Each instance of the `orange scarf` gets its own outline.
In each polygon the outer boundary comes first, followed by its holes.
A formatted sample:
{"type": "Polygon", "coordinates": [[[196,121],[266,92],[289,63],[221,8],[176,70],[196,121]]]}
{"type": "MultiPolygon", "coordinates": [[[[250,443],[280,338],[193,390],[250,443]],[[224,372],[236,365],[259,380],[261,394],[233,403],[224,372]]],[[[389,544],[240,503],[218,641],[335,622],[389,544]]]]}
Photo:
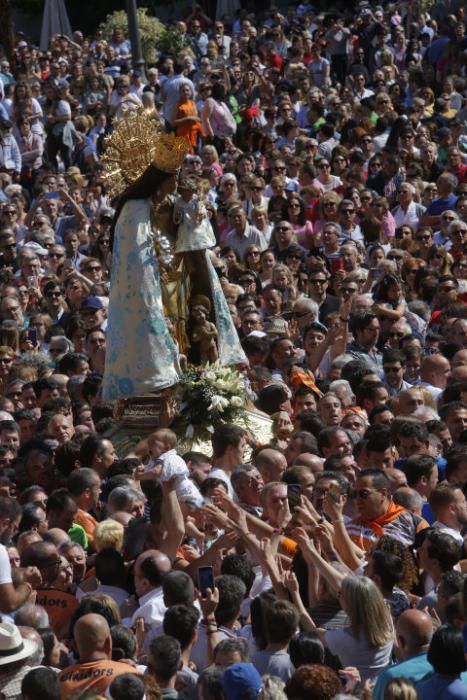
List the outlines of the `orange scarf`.
{"type": "Polygon", "coordinates": [[[290,375],[289,380],[292,387],[296,389],[302,385],[304,385],[308,387],[316,394],[317,398],[322,398],[323,394],[322,393],[315,383],[312,375],[304,370],[294,367],[290,375]]]}
{"type": "Polygon", "coordinates": [[[384,534],[384,527],[398,517],[401,513],[406,512],[406,509],[396,504],[392,501],[390,501],[387,511],[380,517],[370,520],[366,520],[362,518],[358,519],[357,523],[365,527],[372,529],[379,538],[384,534]]]}

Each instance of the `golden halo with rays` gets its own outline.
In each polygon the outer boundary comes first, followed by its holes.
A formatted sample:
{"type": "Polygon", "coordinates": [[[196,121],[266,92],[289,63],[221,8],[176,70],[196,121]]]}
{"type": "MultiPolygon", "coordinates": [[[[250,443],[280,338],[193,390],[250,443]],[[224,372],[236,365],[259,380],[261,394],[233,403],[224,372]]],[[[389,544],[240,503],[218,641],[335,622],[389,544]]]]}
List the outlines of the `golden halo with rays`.
{"type": "Polygon", "coordinates": [[[104,166],[104,178],[111,199],[118,197],[127,187],[135,182],[151,164],[163,171],[169,173],[176,173],[183,162],[189,150],[189,145],[186,139],[164,132],[160,124],[141,107],[134,111],[129,111],[120,119],[114,120],[112,133],[105,139],[105,150],[101,160],[104,166]]]}

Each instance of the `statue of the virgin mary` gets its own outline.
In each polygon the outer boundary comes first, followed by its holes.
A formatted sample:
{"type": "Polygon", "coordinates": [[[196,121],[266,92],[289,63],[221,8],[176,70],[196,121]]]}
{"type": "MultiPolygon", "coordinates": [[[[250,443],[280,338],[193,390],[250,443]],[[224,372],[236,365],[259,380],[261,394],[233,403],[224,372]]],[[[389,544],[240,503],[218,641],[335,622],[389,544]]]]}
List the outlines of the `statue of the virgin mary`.
{"type": "Polygon", "coordinates": [[[246,361],[220,284],[206,248],[205,238],[198,246],[191,240],[190,251],[184,254],[176,244],[176,232],[170,228],[171,215],[164,217],[164,207],[171,208],[181,166],[188,150],[185,139],[165,133],[145,112],[129,113],[117,123],[108,142],[104,158],[111,196],[116,197],[116,212],[114,222],[111,278],[105,371],[103,383],[103,400],[115,400],[147,395],[176,385],[181,375],[181,360],[180,338],[188,327],[190,293],[201,291],[204,299],[209,298],[209,319],[217,328],[217,354],[221,364],[232,365],[246,361]],[[183,258],[193,252],[196,257],[196,266],[183,258]]]}

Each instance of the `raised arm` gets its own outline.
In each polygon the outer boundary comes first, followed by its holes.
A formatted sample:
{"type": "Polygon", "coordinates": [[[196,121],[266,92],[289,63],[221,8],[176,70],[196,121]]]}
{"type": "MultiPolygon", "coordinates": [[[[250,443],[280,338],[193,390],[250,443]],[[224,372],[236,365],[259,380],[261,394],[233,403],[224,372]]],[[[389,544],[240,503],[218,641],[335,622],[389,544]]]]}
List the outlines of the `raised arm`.
{"type": "Polygon", "coordinates": [[[163,496],[162,511],[162,525],[165,531],[165,536],[159,548],[163,552],[169,557],[172,562],[174,561],[185,534],[185,528],[183,516],[177,496],[175,488],[175,481],[177,477],[174,477],[162,483],[163,496]]]}

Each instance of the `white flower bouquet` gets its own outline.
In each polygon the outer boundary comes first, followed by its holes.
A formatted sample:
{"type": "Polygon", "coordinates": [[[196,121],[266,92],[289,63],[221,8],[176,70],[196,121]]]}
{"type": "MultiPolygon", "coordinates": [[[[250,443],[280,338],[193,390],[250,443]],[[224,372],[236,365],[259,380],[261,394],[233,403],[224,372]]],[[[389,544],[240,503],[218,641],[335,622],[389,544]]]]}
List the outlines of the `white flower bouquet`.
{"type": "Polygon", "coordinates": [[[247,417],[246,408],[250,402],[244,377],[236,369],[222,366],[218,362],[201,367],[191,368],[184,373],[178,386],[179,412],[172,425],[174,429],[182,440],[193,441],[209,441],[212,434],[217,426],[222,423],[241,422],[247,425],[247,417]]]}

